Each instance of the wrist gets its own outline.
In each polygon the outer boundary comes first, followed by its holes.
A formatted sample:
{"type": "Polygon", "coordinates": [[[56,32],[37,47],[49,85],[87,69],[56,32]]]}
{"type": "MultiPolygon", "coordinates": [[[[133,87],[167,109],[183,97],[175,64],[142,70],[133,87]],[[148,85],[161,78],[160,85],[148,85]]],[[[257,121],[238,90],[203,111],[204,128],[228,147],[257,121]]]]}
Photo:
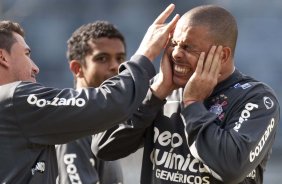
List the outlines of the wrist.
{"type": "Polygon", "coordinates": [[[190,100],[183,100],[184,107],[186,107],[192,104],[193,103],[198,102],[195,100],[188,99],[190,100]]]}
{"type": "Polygon", "coordinates": [[[145,51],[139,48],[136,52],[135,55],[142,55],[146,57],[152,62],[153,62],[155,58],[151,53],[150,51],[145,51]]]}
{"type": "Polygon", "coordinates": [[[159,84],[153,83],[155,84],[152,84],[150,88],[152,92],[154,95],[155,96],[160,99],[163,100],[168,96],[169,92],[166,88],[161,88],[163,87],[159,84]]]}

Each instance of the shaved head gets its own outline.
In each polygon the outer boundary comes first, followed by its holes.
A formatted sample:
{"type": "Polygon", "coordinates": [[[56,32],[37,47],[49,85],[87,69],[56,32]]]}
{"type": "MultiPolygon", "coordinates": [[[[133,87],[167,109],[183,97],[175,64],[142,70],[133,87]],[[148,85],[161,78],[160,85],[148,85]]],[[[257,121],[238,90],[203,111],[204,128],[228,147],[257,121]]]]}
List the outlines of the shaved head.
{"type": "Polygon", "coordinates": [[[230,47],[232,51],[232,55],[234,55],[237,39],[238,32],[237,25],[235,18],[228,11],[223,8],[217,6],[211,5],[204,5],[192,9],[184,14],[179,21],[180,22],[184,24],[186,23],[189,26],[205,26],[209,29],[210,37],[214,39],[214,43],[216,44],[230,47]]]}

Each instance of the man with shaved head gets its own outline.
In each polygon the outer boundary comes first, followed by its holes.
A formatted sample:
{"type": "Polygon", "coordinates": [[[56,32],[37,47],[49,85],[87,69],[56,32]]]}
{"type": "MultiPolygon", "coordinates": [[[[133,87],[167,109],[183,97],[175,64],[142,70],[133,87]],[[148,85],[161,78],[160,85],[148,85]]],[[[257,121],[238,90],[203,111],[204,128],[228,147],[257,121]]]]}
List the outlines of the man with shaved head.
{"type": "Polygon", "coordinates": [[[152,86],[142,104],[129,122],[92,138],[98,140],[100,148],[92,151],[100,157],[109,160],[126,156],[143,146],[144,150],[141,179],[141,184],[158,183],[170,184],[175,183],[203,184],[252,183],[263,184],[263,173],[270,155],[280,117],[280,107],[274,91],[267,85],[249,76],[242,74],[234,65],[234,55],[238,31],[235,18],[225,9],[214,5],[205,5],[194,8],[183,15],[178,22],[164,53],[159,73],[152,81],[152,86]]]}

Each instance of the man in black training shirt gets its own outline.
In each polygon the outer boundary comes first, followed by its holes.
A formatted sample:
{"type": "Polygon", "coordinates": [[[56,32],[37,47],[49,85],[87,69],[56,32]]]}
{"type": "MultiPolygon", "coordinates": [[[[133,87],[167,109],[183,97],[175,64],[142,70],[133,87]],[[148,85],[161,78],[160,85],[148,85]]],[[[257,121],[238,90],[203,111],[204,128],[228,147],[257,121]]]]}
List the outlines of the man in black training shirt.
{"type": "MultiPolygon", "coordinates": [[[[118,74],[118,66],[125,61],[126,55],[126,46],[124,37],[111,23],[104,21],[95,21],[97,22],[87,24],[80,27],[74,32],[68,42],[67,56],[69,63],[69,67],[73,74],[75,87],[77,89],[92,87],[99,87],[105,80],[118,74]]],[[[119,161],[104,161],[95,157],[91,150],[91,136],[89,136],[61,145],[57,145],[56,148],[59,170],[59,174],[58,183],[65,184],[79,183],[84,184],[91,184],[95,183],[108,184],[122,184],[123,182],[122,170],[119,161]]]]}
{"type": "Polygon", "coordinates": [[[246,184],[263,184],[263,175],[271,150],[280,118],[280,109],[278,100],[273,90],[265,84],[241,73],[234,65],[234,55],[237,37],[237,26],[236,21],[230,13],[221,7],[210,5],[205,5],[192,9],[183,15],[177,23],[175,30],[164,54],[159,75],[154,79],[154,83],[159,84],[159,90],[155,90],[154,85],[150,86],[153,92],[149,92],[142,105],[127,124],[121,124],[118,128],[93,136],[93,151],[98,157],[109,160],[123,157],[137,150],[140,146],[144,146],[143,160],[141,178],[141,184],[171,184],[175,183],[200,184],[222,184],[237,183],[246,184]]]}
{"type": "Polygon", "coordinates": [[[41,84],[36,83],[36,76],[39,72],[38,68],[33,62],[30,57],[30,49],[24,39],[24,34],[22,28],[16,23],[9,21],[0,21],[0,151],[0,183],[13,184],[44,184],[42,183],[50,184],[54,183],[58,174],[58,170],[55,146],[57,144],[61,144],[103,131],[112,127],[128,118],[140,104],[144,98],[149,87],[149,80],[154,74],[154,67],[151,62],[158,56],[167,41],[169,34],[174,28],[179,16],[177,15],[167,24],[163,24],[174,9],[174,5],[170,5],[154,22],[148,30],[135,54],[129,61],[122,64],[119,70],[119,75],[105,81],[102,85],[97,88],[79,89],[75,90],[71,89],[60,89],[42,86],[41,84]]]}

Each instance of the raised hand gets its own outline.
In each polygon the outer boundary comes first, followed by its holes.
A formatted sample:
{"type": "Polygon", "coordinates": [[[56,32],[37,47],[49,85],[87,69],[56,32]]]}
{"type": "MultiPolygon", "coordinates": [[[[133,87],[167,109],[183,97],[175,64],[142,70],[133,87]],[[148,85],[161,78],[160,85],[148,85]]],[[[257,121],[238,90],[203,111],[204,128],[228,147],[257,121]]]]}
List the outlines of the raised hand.
{"type": "Polygon", "coordinates": [[[166,20],[174,10],[175,6],[174,4],[170,4],[156,19],[153,23],[148,29],[138,49],[135,54],[140,54],[145,56],[152,61],[157,57],[165,46],[167,42],[170,32],[174,29],[176,24],[180,17],[177,13],[172,20],[167,24],[165,22],[166,20]]]}
{"type": "Polygon", "coordinates": [[[175,88],[176,90],[176,86],[173,82],[172,77],[172,66],[169,57],[170,57],[168,53],[165,51],[162,58],[160,65],[160,70],[158,76],[158,77],[154,83],[152,84],[151,88],[155,96],[156,96],[160,99],[165,99],[175,88]]]}
{"type": "Polygon", "coordinates": [[[205,53],[202,52],[199,58],[197,66],[195,71],[187,83],[184,89],[183,94],[183,101],[185,106],[186,106],[196,101],[202,101],[208,97],[212,92],[214,88],[217,84],[220,73],[221,67],[221,60],[220,56],[222,51],[223,46],[212,46],[212,47],[209,52],[207,57],[205,61],[205,53]]]}

